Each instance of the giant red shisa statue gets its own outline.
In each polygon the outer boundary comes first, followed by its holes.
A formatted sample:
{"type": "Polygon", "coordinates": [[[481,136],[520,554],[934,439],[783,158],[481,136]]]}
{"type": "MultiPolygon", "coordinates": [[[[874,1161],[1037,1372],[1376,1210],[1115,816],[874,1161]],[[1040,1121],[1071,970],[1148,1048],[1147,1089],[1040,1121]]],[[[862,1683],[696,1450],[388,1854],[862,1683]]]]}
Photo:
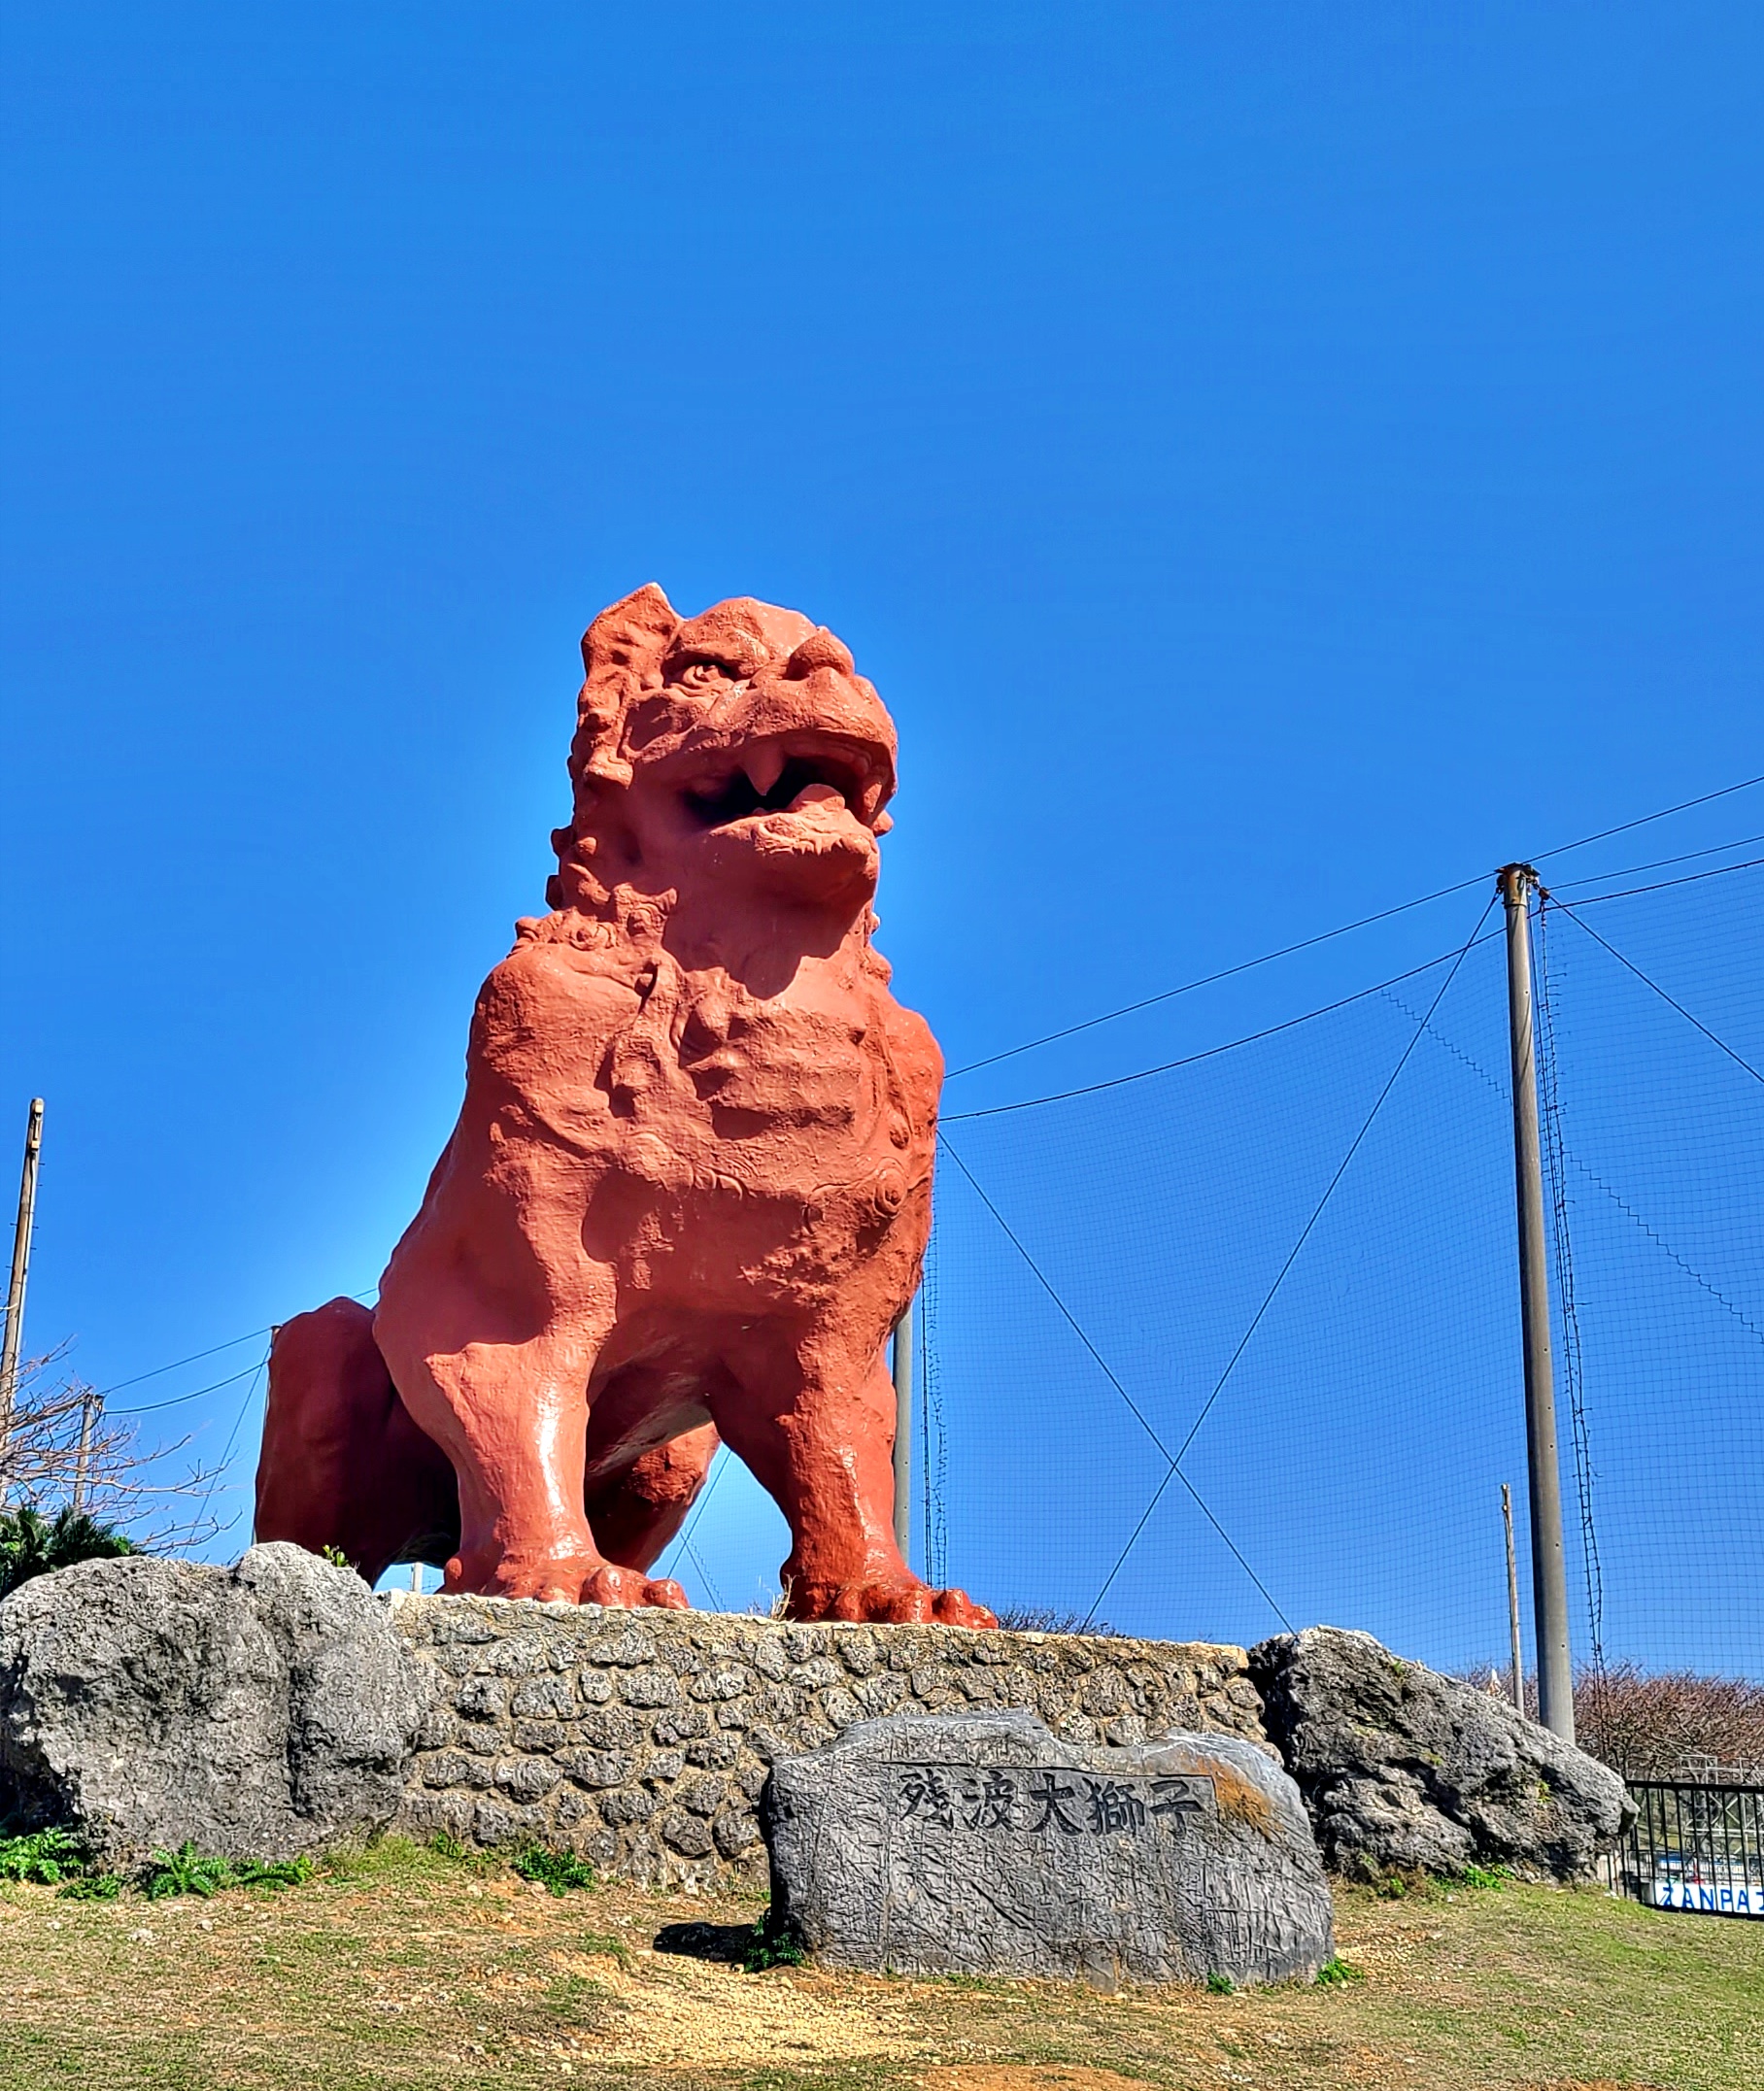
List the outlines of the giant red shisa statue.
{"type": "Polygon", "coordinates": [[[838,639],[797,613],[739,597],[683,621],[654,584],[603,611],[585,635],[570,826],[556,831],[549,915],[520,922],[516,947],[485,982],[470,1029],[463,1108],[418,1212],[385,1270],[376,1310],[340,1298],[282,1326],[274,1340],[256,1507],[256,1536],[338,1548],[371,1580],[401,1559],[444,1565],[448,1591],[628,1606],[685,1606],[680,1585],[646,1572],[680,1527],[722,1440],[750,1467],[786,1516],[794,1544],[781,1575],[795,1618],[995,1624],[964,1592],[930,1590],[902,1560],[892,1526],[895,1399],[884,1345],[917,1284],[928,1234],[941,1059],[927,1024],[893,998],[871,910],[897,764],[893,722],[838,639]]]}

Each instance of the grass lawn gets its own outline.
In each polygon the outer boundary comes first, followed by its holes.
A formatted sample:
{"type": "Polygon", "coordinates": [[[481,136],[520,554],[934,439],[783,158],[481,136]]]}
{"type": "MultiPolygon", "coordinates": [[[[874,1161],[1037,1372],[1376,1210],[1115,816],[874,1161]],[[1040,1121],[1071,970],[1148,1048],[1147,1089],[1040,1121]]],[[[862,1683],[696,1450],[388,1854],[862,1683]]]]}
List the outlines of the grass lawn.
{"type": "Polygon", "coordinates": [[[655,1894],[613,1884],[558,1898],[496,1866],[388,1842],[281,1893],[237,1888],[211,1898],[80,1904],[34,1886],[0,1887],[0,2091],[65,2085],[213,2091],[433,2091],[560,2084],[849,2091],[1119,2091],[1136,2084],[1332,2091],[1332,2087],[1661,2086],[1764,2091],[1764,1924],[1650,1911],[1589,1893],[1432,1887],[1392,1902],[1359,1889],[1338,1890],[1339,1951],[1360,1977],[1338,1986],[1237,1993],[1094,1991],[1043,1983],[861,1977],[788,1967],[749,1975],[731,1965],[653,1950],[661,1927],[692,1920],[751,1924],[756,1902],[655,1894]]]}

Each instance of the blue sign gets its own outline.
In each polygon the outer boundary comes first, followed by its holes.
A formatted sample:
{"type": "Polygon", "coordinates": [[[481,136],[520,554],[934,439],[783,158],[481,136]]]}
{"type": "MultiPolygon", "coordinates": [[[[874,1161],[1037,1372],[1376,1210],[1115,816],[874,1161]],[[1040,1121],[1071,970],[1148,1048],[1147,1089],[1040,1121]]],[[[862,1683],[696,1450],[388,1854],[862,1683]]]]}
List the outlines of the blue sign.
{"type": "Polygon", "coordinates": [[[1726,1915],[1764,1917],[1764,1881],[1750,1879],[1742,1874],[1731,1874],[1723,1878],[1698,1879],[1671,1876],[1656,1876],[1654,1899],[1657,1906],[1726,1915]]]}

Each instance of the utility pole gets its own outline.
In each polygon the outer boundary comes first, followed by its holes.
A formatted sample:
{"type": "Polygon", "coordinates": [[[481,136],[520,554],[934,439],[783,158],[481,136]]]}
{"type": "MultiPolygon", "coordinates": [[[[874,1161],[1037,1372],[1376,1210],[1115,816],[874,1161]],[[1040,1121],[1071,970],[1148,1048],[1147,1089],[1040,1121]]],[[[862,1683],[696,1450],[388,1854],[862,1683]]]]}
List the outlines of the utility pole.
{"type": "Polygon", "coordinates": [[[1515,862],[1497,874],[1506,915],[1518,1248],[1527,1436],[1533,1590],[1540,1723],[1567,1742],[1575,1741],[1575,1728],[1550,1333],[1534,1033],[1529,908],[1539,879],[1533,867],[1515,862]]]}
{"type": "Polygon", "coordinates": [[[102,1396],[88,1387],[82,1397],[82,1419],[75,1476],[71,1497],[71,1508],[77,1516],[84,1508],[88,1479],[91,1439],[97,1413],[102,1403],[102,1396]]]}
{"type": "Polygon", "coordinates": [[[914,1302],[910,1298],[892,1332],[892,1371],[896,1397],[895,1434],[893,1456],[894,1477],[894,1529],[899,1549],[910,1568],[912,1466],[914,1302]]]}
{"type": "Polygon", "coordinates": [[[32,1099],[29,1110],[4,1332],[0,1342],[0,1506],[4,1505],[20,1353],[23,1318],[41,1145],[44,1105],[41,1097],[32,1099]]]}
{"type": "Polygon", "coordinates": [[[1505,1534],[1510,1648],[1511,1692],[1514,1705],[1523,1717],[1526,1713],[1519,1597],[1510,1486],[1503,1482],[1501,1490],[1505,1534]]]}

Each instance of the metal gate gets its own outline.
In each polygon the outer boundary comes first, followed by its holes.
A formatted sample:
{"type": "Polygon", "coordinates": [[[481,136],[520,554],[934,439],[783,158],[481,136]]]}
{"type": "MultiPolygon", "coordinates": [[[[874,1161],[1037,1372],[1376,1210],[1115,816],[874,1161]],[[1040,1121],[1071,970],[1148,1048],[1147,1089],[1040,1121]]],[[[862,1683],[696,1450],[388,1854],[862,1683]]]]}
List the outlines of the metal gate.
{"type": "Polygon", "coordinates": [[[1764,1917],[1764,1785],[1720,1783],[1702,1779],[1628,1782],[1638,1812],[1632,1832],[1608,1863],[1612,1889],[1653,1906],[1718,1915],[1764,1917]]]}

